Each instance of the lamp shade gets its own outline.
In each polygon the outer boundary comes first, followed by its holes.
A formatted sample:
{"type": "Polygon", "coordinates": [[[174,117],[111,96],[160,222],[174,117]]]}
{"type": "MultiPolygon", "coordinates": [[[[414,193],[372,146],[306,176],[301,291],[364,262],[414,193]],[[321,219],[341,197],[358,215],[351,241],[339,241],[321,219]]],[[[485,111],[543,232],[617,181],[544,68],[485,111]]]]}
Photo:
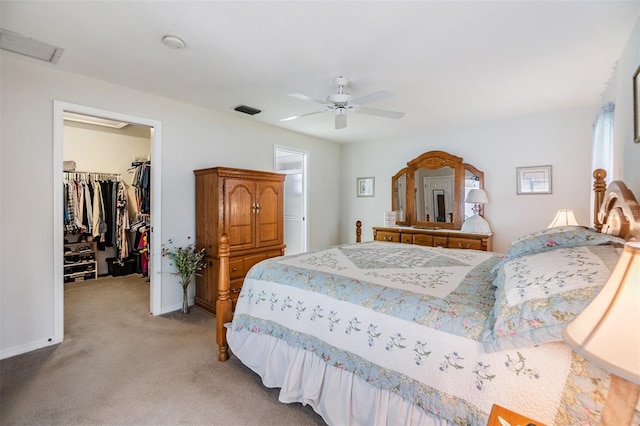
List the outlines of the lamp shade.
{"type": "Polygon", "coordinates": [[[636,384],[640,384],[640,243],[626,243],[622,254],[611,276],[596,298],[563,330],[564,340],[578,353],[611,373],[636,384]]]}
{"type": "Polygon", "coordinates": [[[548,228],[563,226],[573,226],[571,225],[577,226],[578,224],[575,218],[573,211],[565,209],[560,209],[556,214],[555,218],[553,220],[549,225],[548,228]]]}
{"type": "Polygon", "coordinates": [[[471,189],[468,193],[465,201],[466,203],[481,204],[486,204],[489,202],[486,194],[484,190],[480,189],[471,189]]]}

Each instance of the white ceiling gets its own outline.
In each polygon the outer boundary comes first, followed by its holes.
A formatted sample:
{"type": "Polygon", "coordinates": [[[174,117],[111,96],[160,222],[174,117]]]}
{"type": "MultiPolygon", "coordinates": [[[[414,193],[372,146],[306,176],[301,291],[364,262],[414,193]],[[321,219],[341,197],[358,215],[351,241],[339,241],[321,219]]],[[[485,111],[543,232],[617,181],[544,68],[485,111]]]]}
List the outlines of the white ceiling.
{"type": "Polygon", "coordinates": [[[518,115],[597,104],[640,14],[640,0],[460,1],[451,0],[429,1],[104,1],[1,1],[1,27],[65,49],[57,65],[49,66],[161,95],[240,117],[339,142],[394,139],[419,134],[427,129],[464,125],[518,115]],[[339,74],[350,78],[351,84],[347,91],[356,97],[380,90],[392,91],[396,97],[367,106],[406,112],[405,117],[399,120],[349,113],[347,129],[335,130],[331,112],[284,122],[280,118],[320,110],[320,105],[287,96],[298,92],[321,100],[336,92],[332,79],[339,74]],[[163,35],[179,35],[187,44],[183,50],[172,50],[160,43],[163,35]],[[232,110],[241,103],[263,111],[250,117],[232,110]]]}

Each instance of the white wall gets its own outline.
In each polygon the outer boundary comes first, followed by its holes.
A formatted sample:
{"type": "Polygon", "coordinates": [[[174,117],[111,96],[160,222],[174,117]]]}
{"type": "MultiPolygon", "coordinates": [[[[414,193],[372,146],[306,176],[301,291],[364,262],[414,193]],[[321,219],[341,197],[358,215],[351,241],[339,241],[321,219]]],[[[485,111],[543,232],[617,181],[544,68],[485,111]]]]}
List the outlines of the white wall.
{"type": "MultiPolygon", "coordinates": [[[[381,226],[383,211],[391,208],[391,177],[409,161],[425,151],[442,150],[461,157],[485,173],[485,186],[490,202],[483,211],[494,232],[493,251],[504,252],[511,241],[520,236],[546,227],[560,208],[573,209],[580,224],[592,226],[591,207],[592,176],[591,159],[592,127],[599,105],[570,110],[549,112],[461,128],[428,131],[418,140],[396,139],[377,144],[366,142],[342,146],[342,171],[345,190],[342,195],[341,240],[354,241],[355,220],[363,221],[363,240],[373,239],[371,226],[381,226]],[[552,165],[552,195],[516,195],[516,166],[552,165]],[[355,183],[358,176],[376,176],[376,196],[372,198],[356,198],[355,183]]],[[[615,165],[614,178],[623,180],[636,195],[640,197],[640,144],[633,141],[632,75],[640,65],[640,20],[638,20],[621,55],[608,87],[603,87],[602,105],[610,100],[616,104],[614,129],[615,165]]]]}
{"type": "Polygon", "coordinates": [[[346,187],[353,189],[343,194],[342,205],[345,228],[341,230],[342,239],[348,239],[353,233],[352,229],[356,220],[363,221],[363,240],[372,240],[371,226],[382,226],[383,211],[391,208],[391,177],[409,161],[426,151],[442,150],[461,157],[485,173],[485,186],[490,202],[484,207],[485,216],[494,233],[493,250],[503,252],[510,241],[521,235],[546,227],[560,207],[573,209],[579,222],[586,225],[590,224],[589,210],[590,182],[591,125],[597,106],[575,110],[551,112],[534,116],[521,117],[463,128],[426,132],[420,140],[396,140],[383,144],[364,143],[344,145],[342,149],[342,167],[346,187]],[[552,165],[552,195],[516,195],[516,166],[552,165]],[[374,198],[356,198],[355,185],[357,176],[376,176],[376,194],[374,198]]]}
{"type": "MultiPolygon", "coordinates": [[[[155,120],[162,122],[162,234],[155,238],[181,240],[195,234],[194,209],[194,169],[218,165],[261,170],[273,170],[273,148],[275,144],[309,151],[310,235],[310,249],[338,244],[340,176],[335,170],[340,156],[339,146],[333,143],[261,125],[243,117],[234,117],[58,70],[54,65],[2,51],[0,58],[1,127],[0,174],[0,357],[4,358],[44,346],[53,335],[54,314],[53,257],[53,229],[53,208],[52,188],[53,160],[53,101],[58,100],[155,120]]],[[[162,272],[162,306],[180,305],[181,290],[174,276],[162,272]]]]}
{"type": "Polygon", "coordinates": [[[76,161],[76,170],[121,174],[123,179],[127,183],[131,181],[132,174],[128,170],[136,158],[150,155],[150,129],[142,126],[127,126],[122,129],[114,129],[75,122],[65,121],[64,126],[64,142],[63,159],[76,161]]]}
{"type": "MultiPolygon", "coordinates": [[[[634,143],[633,116],[632,76],[640,66],[640,18],[636,23],[634,30],[618,62],[616,70],[616,77],[612,85],[615,92],[615,100],[616,106],[614,122],[614,144],[619,155],[614,159],[616,171],[614,177],[623,180],[636,196],[640,198],[640,143],[634,143]]],[[[640,11],[640,1],[638,7],[640,11]]]]}

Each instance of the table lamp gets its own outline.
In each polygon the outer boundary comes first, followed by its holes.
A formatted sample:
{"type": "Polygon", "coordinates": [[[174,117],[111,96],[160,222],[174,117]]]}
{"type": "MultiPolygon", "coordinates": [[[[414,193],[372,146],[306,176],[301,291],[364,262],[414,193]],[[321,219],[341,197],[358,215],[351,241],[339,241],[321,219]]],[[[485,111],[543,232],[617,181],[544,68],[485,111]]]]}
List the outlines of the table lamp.
{"type": "Polygon", "coordinates": [[[573,211],[565,209],[560,209],[556,214],[555,218],[553,220],[549,225],[548,228],[563,226],[568,226],[572,225],[577,226],[578,224],[575,218],[573,211]]]}
{"type": "Polygon", "coordinates": [[[628,242],[610,278],[597,296],[563,331],[564,340],[576,352],[611,374],[611,380],[607,397],[601,420],[601,425],[631,425],[636,404],[640,393],[640,242],[628,242]]]}
{"type": "Polygon", "coordinates": [[[480,205],[483,204],[488,204],[488,198],[484,190],[480,189],[471,189],[468,193],[465,202],[467,203],[474,204],[472,210],[474,215],[466,219],[462,225],[461,230],[463,232],[488,234],[491,233],[490,227],[487,221],[483,217],[479,215],[480,205]]]}

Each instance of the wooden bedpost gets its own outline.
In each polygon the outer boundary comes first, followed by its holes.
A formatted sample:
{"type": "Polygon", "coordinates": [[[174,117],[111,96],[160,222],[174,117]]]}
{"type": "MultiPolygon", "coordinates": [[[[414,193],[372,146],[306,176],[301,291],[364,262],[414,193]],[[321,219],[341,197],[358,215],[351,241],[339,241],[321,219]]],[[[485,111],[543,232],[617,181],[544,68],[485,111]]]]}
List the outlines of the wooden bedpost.
{"type": "Polygon", "coordinates": [[[218,269],[218,298],[216,301],[216,340],[219,347],[219,361],[224,362],[229,358],[225,324],[232,320],[232,302],[229,296],[230,292],[229,261],[229,256],[230,252],[229,245],[229,239],[227,234],[221,234],[218,252],[219,262],[218,269]]]}
{"type": "Polygon", "coordinates": [[[362,229],[361,231],[362,222],[358,220],[356,223],[356,243],[360,243],[361,241],[361,237],[362,229]]]}
{"type": "Polygon", "coordinates": [[[593,182],[594,198],[594,226],[597,232],[601,232],[602,227],[603,225],[600,221],[598,214],[601,206],[604,199],[606,188],[606,184],[605,180],[606,176],[606,171],[603,169],[597,169],[593,172],[594,184],[593,182]]]}

